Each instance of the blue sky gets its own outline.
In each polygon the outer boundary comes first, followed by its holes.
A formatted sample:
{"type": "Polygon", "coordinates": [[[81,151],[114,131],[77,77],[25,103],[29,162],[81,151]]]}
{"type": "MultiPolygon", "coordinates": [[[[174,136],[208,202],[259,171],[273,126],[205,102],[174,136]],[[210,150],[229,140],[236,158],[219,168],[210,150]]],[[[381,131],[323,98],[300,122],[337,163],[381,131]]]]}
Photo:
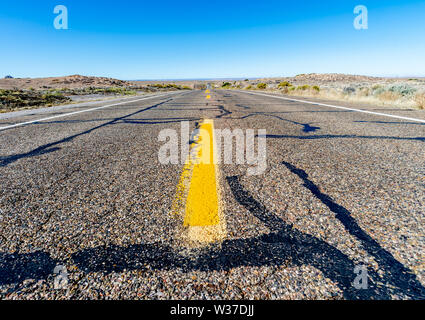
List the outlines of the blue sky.
{"type": "Polygon", "coordinates": [[[76,74],[104,76],[126,79],[232,78],[287,76],[303,73],[326,73],[330,72],[390,76],[425,76],[425,1],[402,0],[368,1],[238,1],[146,1],[142,0],[100,1],[61,0],[25,1],[0,1],[0,77],[10,74],[16,77],[38,77],[76,74]],[[353,28],[354,7],[360,4],[367,6],[369,13],[369,30],[357,30],[353,28]],[[54,15],[53,8],[61,4],[67,6],[69,13],[69,30],[56,30],[53,26],[54,15]]]}

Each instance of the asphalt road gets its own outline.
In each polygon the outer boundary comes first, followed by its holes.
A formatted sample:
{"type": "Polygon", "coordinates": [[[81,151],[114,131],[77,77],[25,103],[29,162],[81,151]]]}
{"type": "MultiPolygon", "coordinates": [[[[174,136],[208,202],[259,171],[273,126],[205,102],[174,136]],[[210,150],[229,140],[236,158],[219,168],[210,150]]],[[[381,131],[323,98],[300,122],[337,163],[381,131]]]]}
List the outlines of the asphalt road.
{"type": "Polygon", "coordinates": [[[182,92],[123,100],[119,105],[93,104],[0,118],[0,299],[87,299],[402,299],[425,299],[425,122],[425,111],[391,109],[382,107],[337,105],[414,119],[409,120],[241,92],[212,91],[208,102],[203,91],[182,92]],[[262,175],[247,176],[247,164],[218,165],[222,215],[226,225],[225,237],[219,242],[197,246],[190,245],[181,237],[183,218],[170,213],[183,165],[163,165],[158,161],[159,133],[164,129],[180,130],[181,121],[190,121],[191,130],[203,119],[212,119],[216,129],[267,129],[267,169],[262,175]],[[356,266],[367,266],[367,284],[362,288],[356,286],[356,266]],[[58,286],[58,276],[66,278],[68,283],[58,286]]]}

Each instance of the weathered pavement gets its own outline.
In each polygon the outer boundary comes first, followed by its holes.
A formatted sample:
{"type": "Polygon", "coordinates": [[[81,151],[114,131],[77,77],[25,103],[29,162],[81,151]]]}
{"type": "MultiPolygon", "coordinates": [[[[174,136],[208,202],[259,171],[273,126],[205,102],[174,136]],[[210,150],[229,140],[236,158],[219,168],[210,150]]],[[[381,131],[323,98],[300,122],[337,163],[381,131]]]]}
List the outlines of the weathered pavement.
{"type": "MultiPolygon", "coordinates": [[[[0,298],[28,298],[203,299],[425,299],[425,125],[421,123],[232,91],[214,91],[207,107],[204,92],[194,91],[166,95],[58,118],[0,131],[0,298]],[[180,121],[190,121],[191,130],[203,118],[212,119],[216,128],[267,129],[267,170],[260,176],[246,176],[247,165],[221,165],[219,186],[226,225],[226,236],[221,242],[193,249],[181,240],[182,218],[170,213],[183,165],[161,165],[158,160],[158,134],[163,129],[180,130],[180,121]],[[54,290],[54,267],[64,264],[68,273],[68,287],[54,290]],[[368,289],[356,289],[354,268],[359,265],[368,265],[368,289]]],[[[81,106],[75,108],[0,120],[0,127],[90,108],[81,106]]],[[[425,120],[425,112],[362,106],[369,110],[425,120]]]]}

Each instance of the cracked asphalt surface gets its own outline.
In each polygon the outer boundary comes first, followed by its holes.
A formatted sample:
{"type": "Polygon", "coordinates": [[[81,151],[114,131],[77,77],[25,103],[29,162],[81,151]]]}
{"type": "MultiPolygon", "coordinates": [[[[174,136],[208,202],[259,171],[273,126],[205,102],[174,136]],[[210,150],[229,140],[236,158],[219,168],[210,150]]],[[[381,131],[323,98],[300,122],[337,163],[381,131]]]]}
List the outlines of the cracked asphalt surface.
{"type": "MultiPolygon", "coordinates": [[[[212,98],[207,105],[203,91],[175,93],[88,112],[0,131],[0,299],[425,299],[425,124],[248,94],[242,91],[212,91],[212,98]],[[267,129],[267,170],[260,176],[247,176],[247,165],[220,165],[220,190],[227,231],[225,241],[201,247],[190,247],[180,238],[182,219],[169,214],[183,165],[161,165],[158,160],[158,133],[164,129],[180,130],[180,121],[190,121],[191,129],[202,118],[213,118],[216,129],[267,129]],[[368,289],[356,289],[353,283],[357,275],[353,270],[360,265],[368,266],[368,289]],[[68,285],[55,290],[55,266],[66,266],[68,285]]],[[[94,107],[82,106],[0,119],[0,127],[94,107]]],[[[424,111],[355,106],[364,109],[425,120],[424,111]]]]}

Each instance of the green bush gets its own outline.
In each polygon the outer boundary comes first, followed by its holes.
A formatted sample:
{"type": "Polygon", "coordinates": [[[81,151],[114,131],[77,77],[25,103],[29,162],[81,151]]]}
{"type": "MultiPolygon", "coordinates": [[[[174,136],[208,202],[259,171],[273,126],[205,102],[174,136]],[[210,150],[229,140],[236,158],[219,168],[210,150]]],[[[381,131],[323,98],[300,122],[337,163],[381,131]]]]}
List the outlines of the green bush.
{"type": "Polygon", "coordinates": [[[301,86],[298,86],[297,89],[298,90],[304,91],[310,89],[311,88],[310,85],[305,85],[301,86]]]}
{"type": "Polygon", "coordinates": [[[392,92],[397,93],[403,96],[409,96],[414,94],[417,90],[414,88],[407,85],[396,85],[391,87],[390,86],[389,91],[392,92]]]}
{"type": "Polygon", "coordinates": [[[356,92],[356,88],[352,87],[346,87],[343,89],[343,93],[346,94],[354,94],[356,92]]]}
{"type": "Polygon", "coordinates": [[[258,89],[266,89],[267,88],[267,84],[263,83],[259,83],[257,86],[258,89]]]}
{"type": "Polygon", "coordinates": [[[320,87],[316,85],[312,87],[313,90],[317,92],[320,92],[320,87]]]}
{"type": "Polygon", "coordinates": [[[231,87],[231,83],[227,82],[225,82],[222,84],[222,88],[230,88],[231,87]]]}
{"type": "Polygon", "coordinates": [[[290,87],[293,86],[292,84],[287,81],[285,81],[280,83],[279,82],[278,88],[290,87]]]}

